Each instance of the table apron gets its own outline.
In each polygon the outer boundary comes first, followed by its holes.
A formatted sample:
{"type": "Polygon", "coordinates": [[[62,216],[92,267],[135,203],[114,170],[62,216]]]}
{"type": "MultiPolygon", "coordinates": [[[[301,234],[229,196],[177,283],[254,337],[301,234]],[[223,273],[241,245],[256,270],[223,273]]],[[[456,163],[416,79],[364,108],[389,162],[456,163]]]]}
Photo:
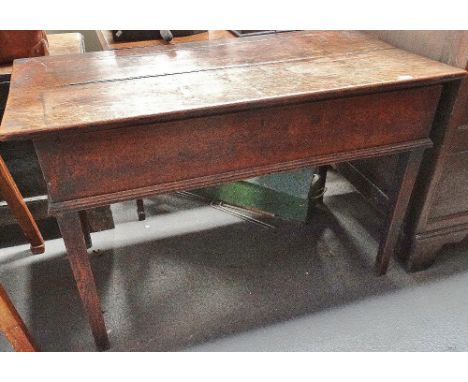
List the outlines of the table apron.
{"type": "Polygon", "coordinates": [[[257,109],[161,123],[75,133],[69,132],[34,139],[34,144],[47,185],[51,213],[88,208],[157,193],[207,186],[269,173],[308,166],[390,154],[429,145],[428,138],[441,93],[442,85],[431,86],[329,100],[257,109]]]}

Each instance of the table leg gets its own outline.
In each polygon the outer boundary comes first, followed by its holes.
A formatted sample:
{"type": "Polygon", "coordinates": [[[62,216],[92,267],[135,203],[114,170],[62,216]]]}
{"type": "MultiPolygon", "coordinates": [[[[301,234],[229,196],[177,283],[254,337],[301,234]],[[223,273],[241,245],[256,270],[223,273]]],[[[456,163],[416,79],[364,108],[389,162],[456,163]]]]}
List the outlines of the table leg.
{"type": "Polygon", "coordinates": [[[305,222],[310,224],[312,220],[312,216],[314,216],[316,206],[323,203],[323,199],[325,188],[328,168],[331,166],[326,165],[318,167],[318,179],[314,182],[315,175],[312,181],[309,190],[308,197],[307,212],[305,222]]]}
{"type": "Polygon", "coordinates": [[[138,199],[136,200],[137,204],[138,220],[141,221],[145,220],[146,218],[146,212],[145,214],[144,204],[142,199],[138,199]]]}
{"type": "Polygon", "coordinates": [[[328,170],[330,166],[326,165],[325,166],[321,166],[318,168],[318,172],[319,178],[317,185],[317,191],[319,192],[317,200],[318,203],[323,203],[323,199],[325,191],[327,175],[328,170]]]}
{"type": "Polygon", "coordinates": [[[22,352],[34,352],[36,349],[25,325],[5,291],[0,284],[0,331],[3,332],[13,347],[15,351],[22,352]]]}
{"type": "Polygon", "coordinates": [[[95,341],[99,350],[105,350],[109,348],[109,344],[107,332],[95,283],[86,247],[86,243],[82,228],[81,220],[78,212],[69,212],[57,216],[57,220],[66,246],[68,256],[81,299],[88,318],[95,341]]]}
{"type": "Polygon", "coordinates": [[[31,246],[31,251],[35,254],[43,253],[45,249],[44,241],[35,221],[24,200],[5,163],[0,156],[0,193],[7,203],[31,246]]]}
{"type": "Polygon", "coordinates": [[[79,211],[79,215],[83,232],[86,244],[86,246],[88,249],[92,247],[92,242],[90,230],[90,226],[87,213],[83,210],[84,211],[79,211]]]}
{"type": "Polygon", "coordinates": [[[376,261],[376,269],[378,274],[382,275],[386,273],[388,268],[389,262],[394,253],[396,245],[405,214],[411,195],[423,156],[424,149],[417,149],[410,152],[399,154],[397,168],[394,181],[395,187],[390,198],[390,208],[385,223],[376,261]]]}

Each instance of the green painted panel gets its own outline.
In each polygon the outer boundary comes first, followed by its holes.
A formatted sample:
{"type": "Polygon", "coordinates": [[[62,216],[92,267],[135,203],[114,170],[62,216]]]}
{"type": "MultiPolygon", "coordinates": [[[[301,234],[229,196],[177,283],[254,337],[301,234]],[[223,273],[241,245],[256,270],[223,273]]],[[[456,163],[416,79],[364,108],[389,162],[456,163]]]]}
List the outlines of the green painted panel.
{"type": "Polygon", "coordinates": [[[298,170],[259,177],[240,182],[228,183],[219,186],[196,190],[194,192],[201,196],[214,200],[222,201],[237,206],[257,209],[271,213],[282,218],[294,220],[305,221],[307,210],[309,188],[314,175],[314,169],[298,170]]]}

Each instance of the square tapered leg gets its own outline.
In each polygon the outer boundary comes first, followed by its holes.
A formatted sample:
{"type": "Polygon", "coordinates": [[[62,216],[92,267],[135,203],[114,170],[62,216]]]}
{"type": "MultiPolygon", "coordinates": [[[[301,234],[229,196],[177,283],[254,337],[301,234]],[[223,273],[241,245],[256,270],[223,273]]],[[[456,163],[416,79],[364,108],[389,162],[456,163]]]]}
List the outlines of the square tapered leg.
{"type": "Polygon", "coordinates": [[[78,212],[68,212],[57,216],[57,220],[66,246],[68,257],[77,286],[83,306],[86,312],[96,344],[99,350],[105,350],[109,348],[109,342],[106,328],[101,308],[100,300],[97,291],[94,278],[91,267],[81,220],[78,212]]]}

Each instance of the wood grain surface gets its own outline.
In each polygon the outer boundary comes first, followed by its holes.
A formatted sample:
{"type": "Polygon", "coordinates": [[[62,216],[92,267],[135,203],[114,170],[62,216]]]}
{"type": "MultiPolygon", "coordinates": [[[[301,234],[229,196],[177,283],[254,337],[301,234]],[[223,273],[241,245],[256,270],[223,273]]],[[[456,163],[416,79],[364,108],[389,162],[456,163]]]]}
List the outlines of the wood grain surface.
{"type": "Polygon", "coordinates": [[[45,57],[16,61],[14,65],[12,86],[0,132],[0,140],[30,137],[68,129],[94,129],[124,125],[131,122],[148,123],[274,105],[323,99],[330,96],[365,93],[434,83],[466,76],[465,71],[397,49],[372,37],[356,32],[309,32],[305,31],[229,40],[191,43],[172,46],[92,53],[76,56],[45,57]]]}

